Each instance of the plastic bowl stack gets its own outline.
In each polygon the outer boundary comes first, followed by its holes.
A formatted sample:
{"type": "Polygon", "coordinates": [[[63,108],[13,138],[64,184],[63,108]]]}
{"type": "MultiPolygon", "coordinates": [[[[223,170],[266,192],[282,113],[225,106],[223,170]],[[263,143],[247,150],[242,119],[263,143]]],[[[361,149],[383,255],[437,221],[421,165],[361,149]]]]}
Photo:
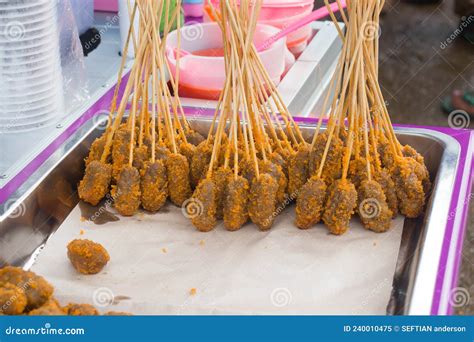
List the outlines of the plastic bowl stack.
{"type": "Polygon", "coordinates": [[[59,34],[57,28],[56,0],[9,0],[0,2],[0,133],[14,133],[30,131],[56,123],[63,112],[63,94],[59,39],[59,34]]]}

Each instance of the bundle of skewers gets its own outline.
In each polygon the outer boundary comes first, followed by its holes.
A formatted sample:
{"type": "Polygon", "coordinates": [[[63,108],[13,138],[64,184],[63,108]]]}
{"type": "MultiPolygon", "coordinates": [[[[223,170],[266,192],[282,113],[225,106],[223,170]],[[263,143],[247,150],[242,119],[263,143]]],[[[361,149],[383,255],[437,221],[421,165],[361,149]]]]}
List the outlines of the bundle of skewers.
{"type": "Polygon", "coordinates": [[[430,187],[429,175],[422,156],[408,145],[402,146],[395,135],[378,82],[378,36],[367,37],[365,27],[377,25],[383,1],[365,0],[348,2],[347,13],[340,8],[347,29],[344,34],[331,11],[331,16],[343,41],[343,49],[330,88],[336,93],[331,102],[329,91],[324,105],[329,111],[329,119],[324,130],[321,116],[311,140],[307,141],[287,108],[259,58],[253,40],[262,1],[236,0],[221,1],[218,8],[210,7],[222,32],[226,70],[226,80],[206,138],[194,131],[184,115],[177,91],[179,74],[172,75],[164,54],[166,37],[178,15],[177,10],[167,22],[162,36],[157,32],[163,7],[170,6],[170,1],[154,2],[140,0],[135,3],[132,13],[140,12],[140,26],[137,40],[131,27],[127,45],[134,43],[137,53],[123,97],[117,107],[117,97],[121,76],[120,72],[108,127],[103,136],[95,141],[87,158],[85,175],[79,186],[80,198],[95,206],[111,191],[116,211],[130,217],[140,208],[156,213],[168,199],[177,206],[193,206],[188,216],[199,231],[212,231],[221,218],[229,231],[238,230],[250,220],[262,230],[270,230],[277,215],[296,198],[296,226],[302,229],[310,228],[322,220],[334,235],[348,231],[350,218],[356,213],[365,227],[378,233],[388,230],[394,217],[399,213],[411,218],[421,215],[430,187]],[[131,96],[131,103],[128,118],[123,117],[131,96]]]}

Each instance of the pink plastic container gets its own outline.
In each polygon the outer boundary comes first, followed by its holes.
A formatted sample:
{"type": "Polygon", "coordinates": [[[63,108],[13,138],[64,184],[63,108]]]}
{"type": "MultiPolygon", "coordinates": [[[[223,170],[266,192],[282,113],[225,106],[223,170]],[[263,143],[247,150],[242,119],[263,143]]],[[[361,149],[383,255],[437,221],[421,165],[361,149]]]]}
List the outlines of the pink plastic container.
{"type": "Polygon", "coordinates": [[[185,16],[196,17],[202,17],[203,15],[203,10],[204,4],[202,3],[183,3],[182,5],[184,14],[185,16]]]}
{"type": "MultiPolygon", "coordinates": [[[[180,96],[206,99],[217,100],[225,82],[225,74],[224,57],[219,57],[201,56],[190,54],[180,58],[179,67],[180,71],[179,88],[179,92],[180,96]]],[[[206,23],[198,25],[192,25],[181,28],[181,47],[184,51],[191,52],[222,48],[222,34],[220,29],[216,23],[206,23]]],[[[274,43],[271,47],[259,53],[261,59],[272,80],[275,84],[279,83],[285,68],[285,64],[286,40],[283,38],[274,43]]],[[[176,65],[177,31],[169,33],[166,44],[166,52],[172,74],[176,73],[176,65]]],[[[262,24],[258,24],[255,32],[254,43],[258,44],[263,42],[278,32],[278,28],[262,24]]]]}
{"type": "MultiPolygon", "coordinates": [[[[279,28],[280,30],[301,19],[312,12],[314,1],[302,0],[264,0],[260,11],[258,20],[260,23],[270,25],[279,28]]],[[[311,27],[309,24],[292,33],[287,36],[287,47],[291,50],[298,46],[306,46],[306,42],[310,37],[311,31],[311,27]]],[[[207,22],[212,21],[207,10],[203,19],[207,22]]],[[[217,8],[219,5],[219,0],[211,0],[211,3],[217,8]]]]}

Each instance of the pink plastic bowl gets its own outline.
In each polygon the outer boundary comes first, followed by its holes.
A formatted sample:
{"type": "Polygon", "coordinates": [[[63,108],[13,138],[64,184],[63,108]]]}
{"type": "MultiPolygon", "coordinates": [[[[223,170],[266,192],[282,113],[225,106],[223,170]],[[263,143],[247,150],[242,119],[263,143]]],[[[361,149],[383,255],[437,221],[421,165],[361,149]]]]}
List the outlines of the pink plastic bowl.
{"type": "MultiPolygon", "coordinates": [[[[313,9],[313,1],[301,0],[264,0],[259,16],[258,20],[260,23],[270,25],[282,29],[310,14],[313,9]]],[[[311,26],[309,24],[291,33],[287,37],[287,45],[290,49],[296,46],[306,43],[310,36],[311,32],[311,26]]],[[[203,19],[207,22],[212,21],[207,12],[208,11],[204,11],[205,15],[203,19]]],[[[217,9],[219,5],[219,0],[211,0],[211,2],[217,9]]]]}
{"type": "MultiPolygon", "coordinates": [[[[179,85],[179,96],[217,100],[225,82],[225,71],[224,58],[220,57],[198,56],[190,54],[180,58],[179,67],[180,72],[179,85]]],[[[185,51],[192,52],[207,49],[222,48],[222,34],[219,26],[215,23],[205,23],[201,24],[192,25],[181,28],[181,48],[185,51]]],[[[274,83],[278,84],[285,68],[285,62],[286,40],[283,38],[274,43],[271,47],[259,53],[262,62],[274,83]]],[[[176,71],[176,65],[177,31],[173,31],[168,35],[166,45],[167,50],[166,52],[171,71],[174,75],[176,71]]],[[[258,45],[278,32],[277,28],[268,25],[258,24],[255,32],[254,43],[258,45]]]]}

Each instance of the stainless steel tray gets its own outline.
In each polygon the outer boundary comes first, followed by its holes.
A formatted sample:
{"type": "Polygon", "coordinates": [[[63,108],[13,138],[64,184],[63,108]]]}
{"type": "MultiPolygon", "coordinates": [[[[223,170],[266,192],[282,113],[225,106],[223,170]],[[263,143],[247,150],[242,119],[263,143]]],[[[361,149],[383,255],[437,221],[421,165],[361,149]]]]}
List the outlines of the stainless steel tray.
{"type": "MultiPolygon", "coordinates": [[[[445,134],[426,129],[398,128],[396,132],[401,142],[410,144],[423,154],[433,182],[432,193],[428,202],[425,215],[417,219],[405,219],[404,228],[396,270],[393,279],[392,295],[387,307],[387,314],[429,314],[439,265],[434,261],[440,258],[449,207],[446,203],[446,199],[452,196],[460,154],[460,145],[455,139],[445,134]]],[[[57,155],[53,155],[38,171],[43,176],[26,190],[20,188],[17,192],[18,198],[0,218],[0,264],[10,264],[29,268],[48,240],[78,203],[76,187],[83,174],[83,160],[92,141],[103,132],[103,125],[96,118],[88,121],[61,146],[57,155]]],[[[210,121],[209,117],[195,118],[190,123],[199,131],[205,133],[210,121]]],[[[300,127],[309,140],[315,127],[313,123],[300,122],[300,127]]]]}

